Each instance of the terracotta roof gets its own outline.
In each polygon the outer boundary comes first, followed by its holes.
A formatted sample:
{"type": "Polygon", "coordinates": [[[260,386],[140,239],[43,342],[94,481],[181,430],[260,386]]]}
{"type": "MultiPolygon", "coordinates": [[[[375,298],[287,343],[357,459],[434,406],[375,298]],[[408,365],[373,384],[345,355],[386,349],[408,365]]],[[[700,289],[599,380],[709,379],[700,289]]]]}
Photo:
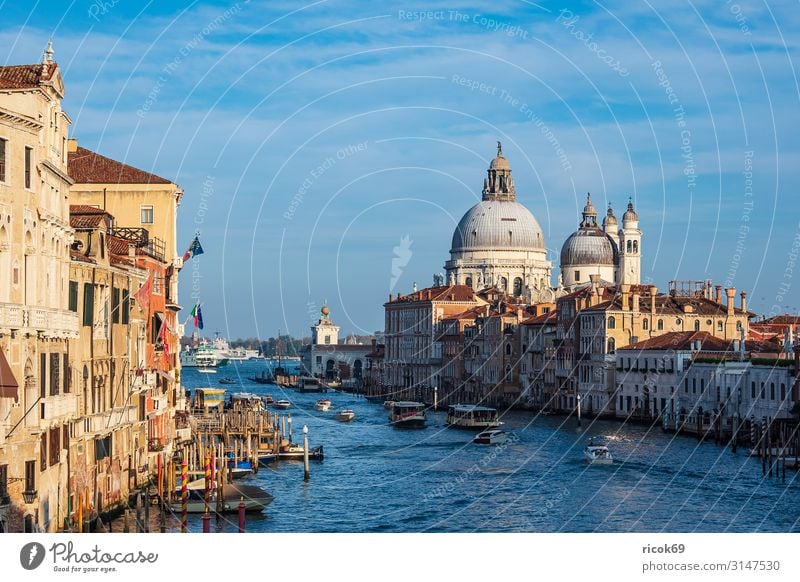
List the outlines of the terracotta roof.
{"type": "Polygon", "coordinates": [[[787,314],[783,314],[781,315],[777,315],[759,322],[759,324],[791,325],[800,325],[800,316],[798,316],[787,314]]]}
{"type": "Polygon", "coordinates": [[[552,310],[549,312],[545,313],[527,319],[522,322],[521,321],[521,325],[537,325],[544,324],[550,322],[555,323],[557,319],[557,310],[552,310]]]}
{"type": "Polygon", "coordinates": [[[39,63],[39,64],[4,66],[0,66],[0,89],[25,89],[36,88],[43,82],[51,80],[57,68],[57,63],[39,63]]]}
{"type": "Polygon", "coordinates": [[[68,174],[76,183],[141,184],[171,184],[171,181],[148,172],[98,154],[82,147],[78,146],[76,151],[68,153],[68,174]]]}
{"type": "MultiPolygon", "coordinates": [[[[667,294],[656,295],[655,304],[656,315],[690,316],[695,315],[726,315],[728,306],[707,298],[694,296],[675,296],[667,294]],[[684,306],[692,307],[692,312],[684,312],[684,306]]],[[[620,295],[615,295],[613,298],[586,309],[583,311],[622,311],[622,301],[620,295]]],[[[640,297],[639,312],[647,314],[650,310],[650,296],[640,297]]],[[[734,308],[734,314],[741,315],[748,313],[738,308],[734,308]]]]}
{"type": "Polygon", "coordinates": [[[127,256],[128,254],[131,243],[124,239],[114,236],[108,236],[106,237],[108,248],[110,252],[116,255],[123,256],[127,256]]]}
{"type": "Polygon", "coordinates": [[[618,349],[627,350],[687,350],[691,348],[691,343],[695,341],[701,341],[701,350],[712,351],[725,351],[730,349],[732,342],[717,338],[705,331],[689,331],[685,332],[671,332],[652,338],[635,343],[618,349]]]}
{"type": "Polygon", "coordinates": [[[458,302],[471,301],[475,299],[475,294],[472,288],[466,285],[451,285],[447,286],[436,286],[423,289],[417,291],[406,295],[400,295],[386,303],[389,304],[420,301],[456,301],[458,302]]]}
{"type": "Polygon", "coordinates": [[[70,258],[73,260],[86,263],[95,264],[95,260],[89,257],[78,251],[70,250],[70,258]]]}
{"type": "Polygon", "coordinates": [[[86,205],[70,205],[70,227],[78,229],[93,229],[98,227],[104,221],[108,220],[107,225],[110,221],[111,215],[102,209],[86,205]]]}

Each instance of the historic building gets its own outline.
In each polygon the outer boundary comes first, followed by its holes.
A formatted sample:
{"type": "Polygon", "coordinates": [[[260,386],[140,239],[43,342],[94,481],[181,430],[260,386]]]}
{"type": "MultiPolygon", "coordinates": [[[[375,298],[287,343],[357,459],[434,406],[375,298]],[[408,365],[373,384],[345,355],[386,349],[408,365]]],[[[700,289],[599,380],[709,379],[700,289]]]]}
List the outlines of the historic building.
{"type": "Polygon", "coordinates": [[[581,285],[588,284],[592,275],[598,276],[602,284],[626,284],[639,285],[641,276],[641,254],[642,232],[638,226],[638,216],[630,201],[623,217],[622,229],[617,229],[618,223],[610,205],[600,227],[597,222],[597,212],[591,200],[591,195],[587,193],[587,201],[578,230],[568,237],[561,250],[560,283],[567,292],[574,291],[581,285]]]}
{"type": "Polygon", "coordinates": [[[70,424],[77,416],[76,401],[70,395],[71,368],[68,355],[68,341],[79,336],[78,315],[68,309],[70,250],[74,235],[69,223],[69,190],[71,183],[67,170],[66,140],[71,118],[60,108],[65,91],[60,69],[54,61],[52,47],[48,46],[41,63],[0,67],[0,453],[0,531],[52,531],[60,527],[67,510],[63,488],[67,473],[65,447],[70,424]]]}
{"type": "Polygon", "coordinates": [[[351,380],[357,383],[361,383],[364,377],[367,363],[367,355],[372,352],[374,346],[345,341],[340,344],[339,337],[340,327],[334,324],[330,317],[330,310],[329,306],[323,306],[320,311],[320,317],[317,323],[311,327],[311,343],[303,347],[301,354],[301,360],[306,371],[310,375],[331,381],[338,380],[346,381],[351,380]]]}
{"type": "Polygon", "coordinates": [[[520,325],[521,358],[519,379],[522,399],[524,403],[537,409],[548,409],[552,407],[555,396],[556,327],[557,317],[557,312],[554,307],[547,306],[540,310],[538,315],[533,316],[523,321],[520,325]]]}
{"type": "Polygon", "coordinates": [[[547,259],[547,251],[542,230],[533,214],[524,206],[517,201],[515,187],[509,162],[503,155],[499,141],[497,156],[491,161],[483,187],[481,200],[464,214],[453,234],[449,260],[445,263],[447,283],[451,285],[464,285],[476,290],[493,286],[510,295],[524,298],[529,302],[552,301],[555,295],[551,287],[551,264],[547,259]]]}

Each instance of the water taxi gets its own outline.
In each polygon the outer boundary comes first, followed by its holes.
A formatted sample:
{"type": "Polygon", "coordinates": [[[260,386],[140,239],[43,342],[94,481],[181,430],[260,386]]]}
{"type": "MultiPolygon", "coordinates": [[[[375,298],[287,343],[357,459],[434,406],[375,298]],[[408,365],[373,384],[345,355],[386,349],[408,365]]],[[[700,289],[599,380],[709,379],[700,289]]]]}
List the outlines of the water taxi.
{"type": "Polygon", "coordinates": [[[613,464],[613,458],[607,446],[604,444],[597,442],[592,437],[584,450],[584,456],[587,462],[591,464],[613,464]]]}
{"type": "Polygon", "coordinates": [[[349,422],[355,419],[355,412],[350,409],[341,409],[336,414],[336,419],[343,422],[349,422]]]}
{"type": "Polygon", "coordinates": [[[290,401],[281,399],[283,400],[280,400],[274,401],[272,405],[274,409],[285,410],[291,408],[292,404],[290,401]]]}
{"type": "Polygon", "coordinates": [[[423,403],[402,401],[393,403],[389,416],[389,420],[393,426],[399,427],[416,428],[420,428],[424,427],[426,422],[425,406],[423,403]]]}
{"type": "Polygon", "coordinates": [[[502,430],[493,429],[480,432],[473,439],[473,443],[478,444],[496,445],[505,443],[508,439],[508,434],[502,430]]]}
{"type": "Polygon", "coordinates": [[[503,424],[499,419],[498,412],[496,409],[488,407],[469,405],[463,405],[457,404],[448,407],[447,420],[447,424],[452,427],[470,429],[488,429],[495,428],[503,424]]]}
{"type": "Polygon", "coordinates": [[[315,410],[322,412],[326,412],[329,411],[332,405],[332,401],[329,399],[319,399],[315,404],[315,410]]]}

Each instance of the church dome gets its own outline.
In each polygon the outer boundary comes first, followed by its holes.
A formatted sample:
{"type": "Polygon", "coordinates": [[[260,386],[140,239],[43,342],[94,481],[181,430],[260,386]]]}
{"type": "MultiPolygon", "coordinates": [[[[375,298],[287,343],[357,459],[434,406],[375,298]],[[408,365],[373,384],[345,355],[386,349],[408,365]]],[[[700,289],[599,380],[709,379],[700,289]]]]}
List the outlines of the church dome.
{"type": "Polygon", "coordinates": [[[603,221],[603,226],[604,228],[613,226],[618,224],[617,218],[616,218],[610,205],[609,205],[606,216],[603,221]]]}
{"type": "Polygon", "coordinates": [[[532,249],[541,250],[545,249],[543,232],[533,214],[523,205],[515,201],[483,200],[467,211],[460,221],[453,235],[451,252],[475,250],[508,249],[528,250],[532,249]]]}
{"type": "Polygon", "coordinates": [[[627,206],[627,209],[623,216],[623,222],[628,221],[638,221],[638,215],[634,209],[633,205],[630,200],[627,206]]]}
{"type": "Polygon", "coordinates": [[[561,251],[561,264],[562,268],[575,265],[604,265],[615,266],[618,262],[618,248],[612,238],[599,228],[581,228],[566,239],[561,251]]]}
{"type": "Polygon", "coordinates": [[[561,267],[576,265],[616,265],[619,259],[619,251],[616,244],[611,237],[598,228],[581,228],[569,236],[561,249],[561,267]]]}

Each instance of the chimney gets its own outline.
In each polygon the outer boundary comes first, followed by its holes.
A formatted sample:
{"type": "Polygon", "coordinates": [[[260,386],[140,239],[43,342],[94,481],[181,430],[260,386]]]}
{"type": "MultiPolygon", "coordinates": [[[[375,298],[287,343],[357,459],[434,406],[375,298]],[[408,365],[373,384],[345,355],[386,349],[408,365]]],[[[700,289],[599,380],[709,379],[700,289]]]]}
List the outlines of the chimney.
{"type": "Polygon", "coordinates": [[[78,140],[74,138],[70,138],[69,140],[68,138],[67,149],[68,153],[73,153],[77,151],[78,145],[78,140]]]}
{"type": "Polygon", "coordinates": [[[389,295],[389,302],[392,302],[393,300],[393,295],[391,292],[389,295]]]}
{"type": "Polygon", "coordinates": [[[632,295],[632,310],[635,314],[639,312],[639,308],[640,296],[637,290],[632,295]]]}
{"type": "Polygon", "coordinates": [[[727,315],[730,316],[734,315],[734,311],[735,305],[734,307],[735,295],[736,291],[735,288],[726,288],[725,290],[727,298],[727,315]]]}
{"type": "Polygon", "coordinates": [[[716,285],[715,289],[716,289],[715,297],[714,300],[719,304],[721,304],[722,285],[716,285]]]}
{"type": "Polygon", "coordinates": [[[628,311],[629,309],[630,284],[623,284],[619,287],[621,287],[621,295],[622,311],[628,311]]]}
{"type": "Polygon", "coordinates": [[[657,287],[653,285],[649,286],[650,296],[650,310],[651,314],[656,314],[656,303],[657,287]]]}
{"type": "Polygon", "coordinates": [[[744,312],[748,311],[747,310],[747,293],[743,291],[742,291],[740,295],[741,295],[741,310],[744,312]]]}

